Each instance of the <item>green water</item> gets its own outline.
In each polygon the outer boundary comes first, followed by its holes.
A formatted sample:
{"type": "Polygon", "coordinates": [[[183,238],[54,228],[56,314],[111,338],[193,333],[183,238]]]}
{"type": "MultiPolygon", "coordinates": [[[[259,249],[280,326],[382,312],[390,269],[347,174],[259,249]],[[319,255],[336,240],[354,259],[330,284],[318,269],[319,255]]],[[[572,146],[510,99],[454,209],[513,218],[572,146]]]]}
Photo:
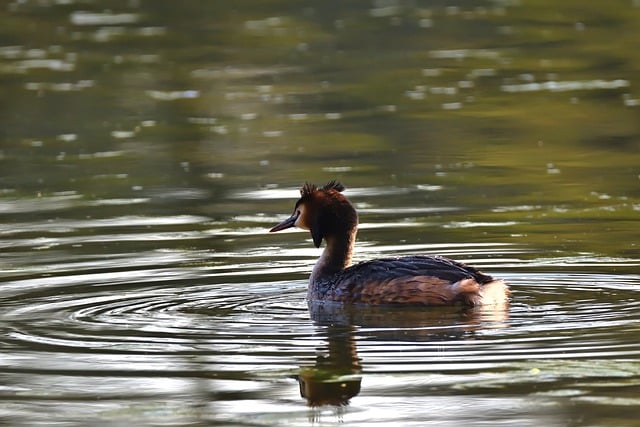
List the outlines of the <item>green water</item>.
{"type": "Polygon", "coordinates": [[[1,419],[11,425],[159,425],[376,425],[489,425],[635,426],[640,384],[639,308],[640,116],[640,3],[636,0],[602,2],[494,1],[213,2],[199,1],[70,1],[9,1],[0,6],[0,322],[1,419]],[[338,311],[323,318],[310,313],[305,302],[306,279],[318,254],[305,233],[266,234],[267,229],[289,215],[303,181],[320,183],[341,179],[361,218],[356,260],[396,254],[439,253],[473,264],[510,282],[514,297],[508,313],[338,311]],[[352,395],[347,406],[310,407],[297,388],[299,379],[321,378],[320,385],[347,378],[352,395]]]}

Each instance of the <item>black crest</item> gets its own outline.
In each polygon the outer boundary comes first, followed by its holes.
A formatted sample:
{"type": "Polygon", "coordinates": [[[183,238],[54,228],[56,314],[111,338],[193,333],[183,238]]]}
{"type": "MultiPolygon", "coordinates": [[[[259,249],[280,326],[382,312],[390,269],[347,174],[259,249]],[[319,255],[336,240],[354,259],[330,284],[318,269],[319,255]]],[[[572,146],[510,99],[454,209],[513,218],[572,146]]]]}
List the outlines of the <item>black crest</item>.
{"type": "Polygon", "coordinates": [[[344,185],[339,182],[332,180],[325,185],[319,189],[315,184],[305,183],[300,190],[301,197],[303,198],[307,197],[311,195],[315,192],[319,190],[325,191],[334,190],[341,192],[345,189],[344,185]]]}
{"type": "Polygon", "coordinates": [[[329,182],[322,189],[326,191],[331,190],[335,190],[339,192],[341,192],[345,190],[345,189],[344,185],[337,181],[333,180],[329,182]]]}
{"type": "Polygon", "coordinates": [[[301,197],[304,198],[309,196],[313,194],[317,189],[316,185],[312,184],[306,182],[300,190],[301,197]]]}

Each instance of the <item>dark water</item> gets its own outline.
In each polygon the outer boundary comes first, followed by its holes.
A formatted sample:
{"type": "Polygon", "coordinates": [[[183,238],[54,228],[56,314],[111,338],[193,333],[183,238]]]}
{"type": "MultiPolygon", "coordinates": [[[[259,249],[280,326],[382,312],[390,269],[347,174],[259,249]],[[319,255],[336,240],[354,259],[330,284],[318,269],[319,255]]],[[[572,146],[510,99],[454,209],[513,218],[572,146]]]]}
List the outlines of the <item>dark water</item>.
{"type": "Polygon", "coordinates": [[[8,1],[0,7],[0,421],[7,425],[198,425],[251,426],[310,425],[637,426],[640,401],[640,104],[639,79],[640,4],[636,0],[604,2],[424,2],[376,1],[338,2],[70,1],[8,1]],[[361,216],[356,260],[399,254],[437,253],[473,264],[510,282],[514,297],[508,310],[339,308],[321,311],[306,305],[306,280],[318,253],[305,232],[268,235],[267,230],[290,213],[301,182],[341,179],[361,216]]]}

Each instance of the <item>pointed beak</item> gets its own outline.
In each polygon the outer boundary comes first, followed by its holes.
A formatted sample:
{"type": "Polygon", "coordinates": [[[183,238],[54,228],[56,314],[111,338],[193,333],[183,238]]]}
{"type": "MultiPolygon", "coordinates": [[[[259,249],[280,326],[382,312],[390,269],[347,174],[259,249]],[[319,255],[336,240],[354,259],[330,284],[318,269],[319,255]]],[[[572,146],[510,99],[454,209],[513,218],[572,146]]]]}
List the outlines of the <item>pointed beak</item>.
{"type": "Polygon", "coordinates": [[[299,215],[297,212],[285,220],[281,222],[272,228],[269,232],[275,232],[289,228],[294,227],[299,215]]]}

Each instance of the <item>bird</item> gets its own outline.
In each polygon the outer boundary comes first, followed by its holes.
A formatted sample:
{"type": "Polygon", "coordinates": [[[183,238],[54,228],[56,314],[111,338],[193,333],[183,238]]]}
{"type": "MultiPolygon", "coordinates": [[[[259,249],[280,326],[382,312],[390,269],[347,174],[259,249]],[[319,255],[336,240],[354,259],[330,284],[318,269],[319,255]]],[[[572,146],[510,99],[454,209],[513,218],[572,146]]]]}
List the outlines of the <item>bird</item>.
{"type": "Polygon", "coordinates": [[[306,182],[300,190],[300,197],[295,204],[292,215],[269,230],[275,232],[294,227],[310,231],[313,243],[318,249],[324,239],[326,244],[310,275],[307,296],[308,303],[334,302],[346,304],[439,306],[458,305],[467,307],[508,304],[510,293],[509,287],[504,280],[494,278],[469,265],[442,256],[432,255],[414,255],[374,259],[351,265],[358,226],[358,216],[356,210],[342,192],[346,189],[342,183],[334,180],[321,187],[306,182]]]}

